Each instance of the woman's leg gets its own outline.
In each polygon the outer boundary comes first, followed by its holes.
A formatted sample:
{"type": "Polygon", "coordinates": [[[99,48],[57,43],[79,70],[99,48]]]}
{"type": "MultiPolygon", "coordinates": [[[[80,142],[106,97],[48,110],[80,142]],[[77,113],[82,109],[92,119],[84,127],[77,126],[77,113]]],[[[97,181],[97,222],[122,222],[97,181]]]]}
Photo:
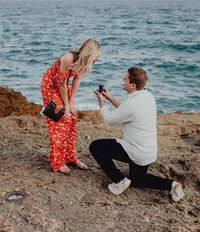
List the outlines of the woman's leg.
{"type": "Polygon", "coordinates": [[[57,122],[55,122],[50,119],[47,119],[49,136],[50,140],[50,150],[49,159],[51,164],[54,171],[58,171],[60,167],[65,165],[65,145],[64,147],[65,142],[67,139],[67,134],[69,130],[69,119],[62,118],[57,122]]]}
{"type": "Polygon", "coordinates": [[[84,170],[88,169],[87,165],[78,159],[76,151],[76,139],[77,121],[77,116],[71,114],[71,121],[69,131],[67,135],[67,139],[64,144],[66,148],[65,156],[65,160],[66,164],[70,162],[71,163],[75,163],[77,167],[81,168],[79,169],[84,169],[84,170]]]}
{"type": "Polygon", "coordinates": [[[78,160],[76,152],[76,139],[77,121],[77,116],[71,114],[71,120],[69,124],[69,130],[68,130],[66,138],[64,142],[65,152],[65,163],[74,162],[76,162],[78,160]]]}

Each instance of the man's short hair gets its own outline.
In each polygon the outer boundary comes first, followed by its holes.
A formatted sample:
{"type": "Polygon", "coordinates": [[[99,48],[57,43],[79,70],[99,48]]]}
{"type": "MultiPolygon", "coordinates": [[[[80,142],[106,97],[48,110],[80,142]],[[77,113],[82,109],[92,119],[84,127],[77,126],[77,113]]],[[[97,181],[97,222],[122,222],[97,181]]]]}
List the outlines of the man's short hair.
{"type": "Polygon", "coordinates": [[[129,78],[129,82],[136,85],[137,90],[140,90],[144,88],[147,82],[148,78],[147,73],[142,69],[137,67],[133,67],[128,69],[129,78]]]}

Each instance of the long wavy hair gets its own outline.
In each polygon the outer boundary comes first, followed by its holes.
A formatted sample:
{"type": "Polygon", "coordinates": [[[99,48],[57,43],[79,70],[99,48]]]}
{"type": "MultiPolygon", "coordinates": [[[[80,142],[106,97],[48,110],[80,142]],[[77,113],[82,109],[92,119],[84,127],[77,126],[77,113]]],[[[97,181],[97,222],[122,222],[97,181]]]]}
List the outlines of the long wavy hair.
{"type": "Polygon", "coordinates": [[[100,46],[99,42],[93,39],[86,39],[88,40],[84,41],[80,48],[75,50],[71,51],[74,55],[74,62],[69,68],[76,72],[77,74],[82,75],[90,71],[95,60],[99,58],[98,57],[100,54],[100,46]]]}

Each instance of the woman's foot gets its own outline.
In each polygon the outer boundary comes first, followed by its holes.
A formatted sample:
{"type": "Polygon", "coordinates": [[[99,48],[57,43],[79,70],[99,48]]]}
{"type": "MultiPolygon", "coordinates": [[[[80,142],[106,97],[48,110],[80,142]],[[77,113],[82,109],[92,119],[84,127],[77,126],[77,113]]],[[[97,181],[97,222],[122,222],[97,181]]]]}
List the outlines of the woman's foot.
{"type": "Polygon", "coordinates": [[[71,173],[71,169],[69,168],[65,165],[64,165],[60,167],[58,171],[64,174],[69,175],[71,173]]]}
{"type": "Polygon", "coordinates": [[[170,192],[171,196],[172,196],[172,200],[176,202],[177,202],[184,197],[185,194],[183,193],[182,186],[179,182],[173,181],[172,184],[172,188],[170,192]]]}
{"type": "Polygon", "coordinates": [[[86,164],[79,160],[78,159],[75,163],[75,165],[79,168],[83,170],[87,170],[88,168],[88,166],[86,164]]]}

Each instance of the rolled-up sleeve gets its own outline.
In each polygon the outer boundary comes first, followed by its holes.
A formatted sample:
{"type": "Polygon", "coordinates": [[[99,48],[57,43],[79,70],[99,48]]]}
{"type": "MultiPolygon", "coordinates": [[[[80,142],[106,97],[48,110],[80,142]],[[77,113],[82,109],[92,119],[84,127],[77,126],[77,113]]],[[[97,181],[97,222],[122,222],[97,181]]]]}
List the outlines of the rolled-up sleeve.
{"type": "Polygon", "coordinates": [[[125,123],[131,120],[132,116],[132,107],[125,101],[119,105],[119,107],[112,111],[111,111],[105,106],[101,108],[101,113],[103,117],[105,122],[109,124],[118,123],[125,123]]]}

